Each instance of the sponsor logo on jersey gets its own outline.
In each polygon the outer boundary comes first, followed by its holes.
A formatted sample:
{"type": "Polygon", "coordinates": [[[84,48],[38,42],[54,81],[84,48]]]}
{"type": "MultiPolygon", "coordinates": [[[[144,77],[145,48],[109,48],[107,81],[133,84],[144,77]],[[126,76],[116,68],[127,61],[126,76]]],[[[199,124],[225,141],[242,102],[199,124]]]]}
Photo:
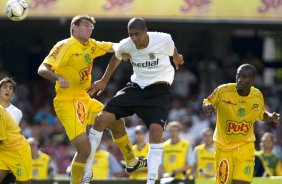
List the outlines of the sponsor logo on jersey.
{"type": "Polygon", "coordinates": [[[226,133],[230,135],[233,134],[238,135],[236,134],[240,134],[247,135],[248,134],[252,126],[252,123],[248,123],[244,121],[240,122],[240,123],[233,121],[227,121],[226,124],[227,124],[226,129],[226,133]]]}
{"type": "Polygon", "coordinates": [[[222,184],[226,184],[228,180],[229,168],[229,164],[227,160],[225,159],[224,159],[220,161],[219,166],[218,175],[219,173],[219,183],[222,184]]]}
{"type": "Polygon", "coordinates": [[[81,84],[88,80],[89,78],[89,76],[91,72],[91,66],[87,66],[89,67],[83,69],[79,72],[80,78],[80,84],[81,84]]]}
{"type": "Polygon", "coordinates": [[[253,104],[253,106],[251,108],[252,110],[257,111],[259,110],[259,105],[257,104],[253,104]]]}
{"type": "Polygon", "coordinates": [[[77,117],[80,123],[83,124],[84,120],[85,120],[86,114],[85,106],[81,101],[77,101],[76,107],[76,111],[77,117]]]}
{"type": "Polygon", "coordinates": [[[65,44],[66,43],[64,43],[60,44],[57,48],[56,46],[56,50],[55,48],[52,53],[51,52],[50,57],[54,57],[52,58],[56,59],[61,49],[65,44]]]}
{"type": "Polygon", "coordinates": [[[21,168],[18,168],[16,172],[17,176],[22,176],[23,173],[21,168]]]}
{"type": "Polygon", "coordinates": [[[144,63],[136,63],[132,61],[131,63],[133,67],[139,67],[146,68],[144,67],[151,68],[156,68],[157,67],[159,63],[159,59],[156,60],[143,62],[144,63]]]}
{"type": "Polygon", "coordinates": [[[221,100],[227,104],[234,105],[238,105],[230,100],[221,100]]]}

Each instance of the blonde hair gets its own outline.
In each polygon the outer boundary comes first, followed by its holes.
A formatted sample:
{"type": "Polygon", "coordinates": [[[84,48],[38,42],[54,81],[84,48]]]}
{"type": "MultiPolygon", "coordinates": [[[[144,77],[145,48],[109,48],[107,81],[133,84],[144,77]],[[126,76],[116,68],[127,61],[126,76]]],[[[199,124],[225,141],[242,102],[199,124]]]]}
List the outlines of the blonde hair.
{"type": "Polygon", "coordinates": [[[74,17],[73,18],[71,22],[70,28],[70,32],[71,36],[73,32],[73,27],[74,25],[78,26],[80,23],[82,19],[88,20],[89,21],[94,25],[96,23],[95,18],[90,16],[86,14],[79,14],[81,15],[77,15],[74,17]]]}
{"type": "Polygon", "coordinates": [[[169,130],[171,128],[178,128],[179,132],[182,128],[182,124],[181,123],[176,121],[171,121],[173,122],[169,122],[167,126],[167,130],[169,130]]]}

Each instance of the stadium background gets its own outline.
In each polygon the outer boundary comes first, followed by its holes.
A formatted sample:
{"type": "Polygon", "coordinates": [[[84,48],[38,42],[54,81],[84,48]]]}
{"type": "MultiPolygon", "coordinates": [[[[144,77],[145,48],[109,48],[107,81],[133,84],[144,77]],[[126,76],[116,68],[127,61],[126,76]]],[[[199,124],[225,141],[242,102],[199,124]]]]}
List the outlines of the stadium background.
{"type": "MultiPolygon", "coordinates": [[[[92,37],[98,40],[117,42],[127,36],[127,23],[130,17],[139,16],[146,18],[149,31],[158,31],[167,32],[171,34],[180,52],[185,57],[185,64],[177,75],[172,90],[170,120],[177,120],[182,122],[185,128],[183,135],[195,145],[200,143],[200,135],[190,133],[207,126],[214,127],[214,118],[204,118],[200,109],[201,100],[214,89],[217,85],[228,82],[234,82],[236,67],[242,63],[249,62],[255,65],[259,71],[259,75],[256,85],[263,91],[268,109],[282,113],[282,36],[281,32],[282,2],[275,0],[264,1],[260,0],[235,0],[231,1],[219,0],[176,0],[172,1],[152,0],[148,1],[130,0],[29,0],[30,8],[29,16],[24,21],[18,22],[10,21],[5,15],[5,0],[0,0],[0,77],[7,75],[13,76],[18,84],[17,92],[14,102],[25,114],[21,124],[24,133],[27,137],[34,136],[40,140],[42,150],[51,155],[58,164],[58,176],[64,176],[65,170],[69,164],[74,153],[53,111],[52,100],[54,93],[52,84],[37,75],[37,68],[54,44],[58,41],[69,37],[69,26],[71,17],[79,13],[87,13],[95,17],[97,22],[92,37]]],[[[113,77],[110,84],[100,100],[105,102],[128,81],[132,72],[128,63],[123,63],[113,77]]],[[[258,140],[264,131],[270,131],[277,137],[276,151],[282,158],[282,128],[275,129],[270,125],[259,121],[256,125],[256,135],[258,140]]],[[[100,78],[108,62],[110,55],[95,60],[93,75],[94,80],[100,78]]],[[[107,133],[103,140],[103,146],[115,155],[117,159],[121,160],[121,155],[107,133]]],[[[141,121],[136,117],[131,117],[126,119],[129,135],[133,138],[133,127],[141,121]]]]}

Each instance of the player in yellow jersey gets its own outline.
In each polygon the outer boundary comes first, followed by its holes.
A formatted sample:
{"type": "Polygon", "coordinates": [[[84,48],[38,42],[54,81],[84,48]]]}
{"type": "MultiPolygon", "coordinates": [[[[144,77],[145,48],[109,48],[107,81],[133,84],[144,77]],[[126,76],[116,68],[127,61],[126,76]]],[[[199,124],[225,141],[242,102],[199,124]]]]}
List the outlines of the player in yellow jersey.
{"type": "MultiPolygon", "coordinates": [[[[145,126],[141,125],[139,125],[135,127],[135,144],[132,148],[134,153],[137,157],[148,157],[149,150],[150,146],[148,142],[146,140],[146,134],[147,130],[145,126]]],[[[147,179],[147,168],[142,168],[131,174],[129,176],[130,179],[143,179],[143,180],[147,179]]]]}
{"type": "Polygon", "coordinates": [[[31,149],[32,161],[32,179],[40,180],[49,179],[53,179],[54,176],[56,172],[56,168],[53,162],[52,161],[50,156],[42,152],[39,148],[39,143],[35,138],[31,137],[32,138],[28,138],[27,140],[30,145],[31,149]]]}
{"type": "Polygon", "coordinates": [[[8,173],[11,172],[15,175],[18,182],[22,184],[29,184],[32,177],[31,158],[31,153],[29,144],[21,133],[19,126],[17,124],[3,107],[0,104],[0,184],[8,173]]]}
{"type": "MultiPolygon", "coordinates": [[[[59,119],[63,125],[70,140],[76,149],[76,154],[73,160],[71,170],[71,179],[73,184],[89,183],[92,176],[91,165],[92,167],[92,157],[88,157],[91,151],[91,143],[86,133],[86,126],[93,123],[97,115],[101,112],[104,107],[102,103],[94,99],[91,99],[86,90],[91,86],[91,74],[93,62],[94,59],[109,52],[114,52],[111,42],[101,42],[91,38],[90,37],[94,28],[95,21],[94,18],[87,15],[78,15],[73,18],[70,27],[71,38],[60,41],[55,45],[39,67],[38,72],[42,77],[56,82],[56,96],[54,99],[54,108],[59,119]],[[82,182],[82,176],[85,168],[85,176],[82,182]],[[85,166],[86,161],[89,165],[85,166]]],[[[128,165],[134,166],[141,163],[134,155],[131,148],[132,146],[126,133],[125,129],[122,125],[120,128],[111,128],[114,137],[123,154],[128,165]],[[115,135],[125,135],[121,137],[115,135]]],[[[119,119],[116,124],[124,124],[123,119],[119,119]]],[[[89,137],[93,136],[95,132],[90,131],[89,137]]]]}
{"type": "Polygon", "coordinates": [[[249,64],[244,64],[238,67],[236,77],[236,83],[230,83],[222,85],[215,89],[209,97],[203,101],[203,109],[208,116],[215,112],[217,113],[216,128],[213,138],[216,146],[216,152],[215,157],[217,166],[216,181],[217,184],[248,184],[252,182],[254,167],[254,143],[255,139],[253,125],[256,120],[273,121],[276,125],[280,125],[280,115],[275,112],[271,113],[266,111],[264,107],[264,99],[262,93],[257,88],[253,87],[254,81],[255,83],[256,70],[254,66],[249,64]]]}
{"type": "Polygon", "coordinates": [[[213,130],[210,128],[206,128],[203,132],[203,144],[199,145],[194,148],[195,162],[196,177],[197,179],[206,178],[210,178],[215,177],[216,169],[215,157],[214,156],[215,152],[213,138],[212,140],[213,134],[213,130]]]}
{"type": "Polygon", "coordinates": [[[182,128],[182,125],[178,122],[174,121],[169,123],[168,122],[167,129],[169,133],[170,139],[163,143],[163,155],[162,164],[160,170],[160,174],[164,176],[162,177],[166,177],[170,176],[175,178],[173,179],[181,180],[185,180],[186,178],[186,173],[188,169],[192,169],[193,166],[195,162],[194,159],[192,150],[192,146],[189,142],[185,140],[180,138],[180,132],[182,128]]]}

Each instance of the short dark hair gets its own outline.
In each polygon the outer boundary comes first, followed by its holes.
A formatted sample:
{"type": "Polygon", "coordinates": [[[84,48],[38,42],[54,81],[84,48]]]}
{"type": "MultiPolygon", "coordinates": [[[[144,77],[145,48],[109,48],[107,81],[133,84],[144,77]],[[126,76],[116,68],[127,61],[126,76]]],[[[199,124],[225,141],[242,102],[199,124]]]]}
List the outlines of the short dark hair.
{"type": "Polygon", "coordinates": [[[7,83],[11,83],[13,86],[13,90],[14,92],[16,87],[16,83],[12,78],[8,77],[3,78],[0,82],[0,88],[1,88],[3,84],[7,83]]]}
{"type": "Polygon", "coordinates": [[[72,29],[74,25],[78,26],[80,23],[82,19],[88,20],[89,21],[94,25],[96,23],[95,18],[90,16],[86,14],[82,14],[78,15],[74,17],[73,18],[71,22],[70,29],[70,33],[72,36],[72,29]]]}
{"type": "Polygon", "coordinates": [[[238,70],[240,68],[244,69],[243,68],[251,72],[249,73],[254,77],[255,77],[257,72],[255,67],[253,65],[246,63],[247,64],[243,64],[238,67],[238,70]]]}
{"type": "Polygon", "coordinates": [[[128,23],[128,30],[131,29],[145,30],[147,28],[146,23],[144,19],[139,17],[135,17],[135,18],[130,19],[128,23]]]}

